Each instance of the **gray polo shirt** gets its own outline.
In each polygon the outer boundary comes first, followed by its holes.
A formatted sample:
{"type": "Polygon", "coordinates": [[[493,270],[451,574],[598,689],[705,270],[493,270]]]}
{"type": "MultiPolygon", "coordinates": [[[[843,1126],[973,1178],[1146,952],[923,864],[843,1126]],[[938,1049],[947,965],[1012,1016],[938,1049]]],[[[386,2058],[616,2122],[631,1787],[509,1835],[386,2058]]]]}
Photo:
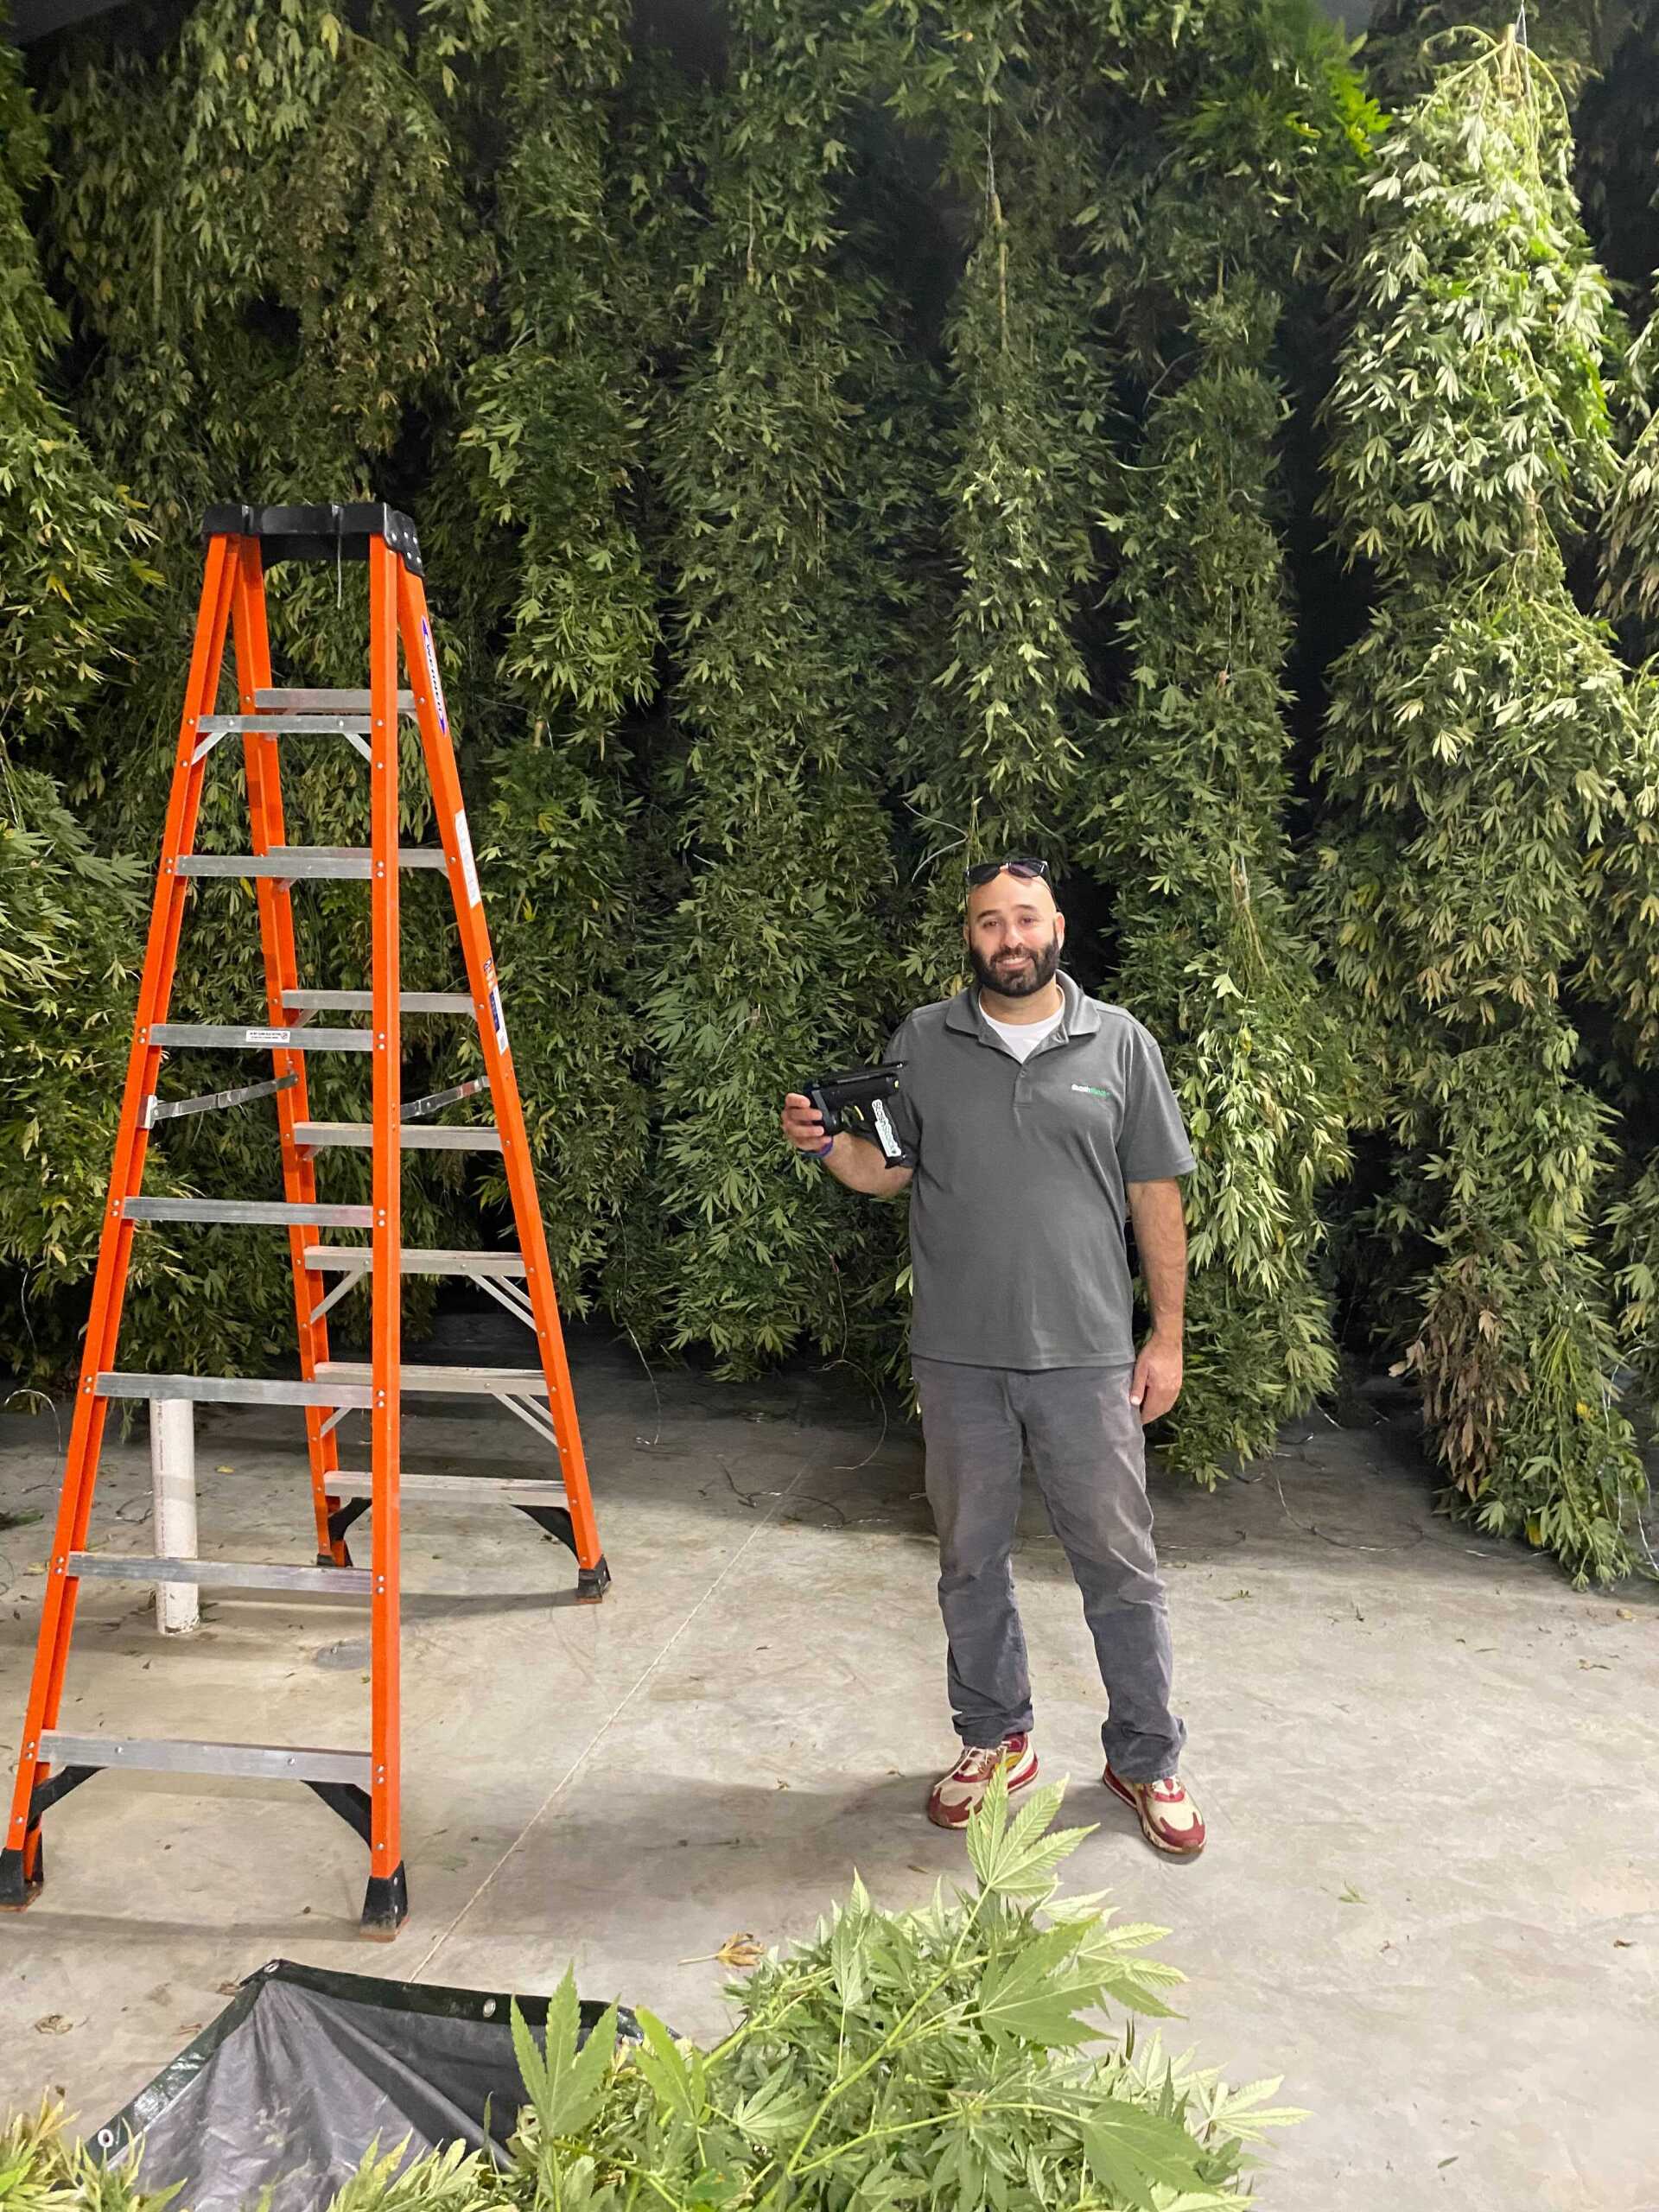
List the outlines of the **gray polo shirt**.
{"type": "Polygon", "coordinates": [[[918,1159],[910,1192],[913,1355],[951,1363],[1020,1369],[1129,1366],[1135,1358],[1132,1288],[1124,1236],[1127,1184],[1185,1175],[1195,1164],[1158,1046],[1146,1027],[1124,1010],[1085,996],[1068,974],[1058,972],[1065,1011],[1060,1024],[1021,1064],[982,1016],[976,988],[912,1011],[892,1035],[884,1057],[906,1062],[893,1107],[896,1127],[918,1159]]]}

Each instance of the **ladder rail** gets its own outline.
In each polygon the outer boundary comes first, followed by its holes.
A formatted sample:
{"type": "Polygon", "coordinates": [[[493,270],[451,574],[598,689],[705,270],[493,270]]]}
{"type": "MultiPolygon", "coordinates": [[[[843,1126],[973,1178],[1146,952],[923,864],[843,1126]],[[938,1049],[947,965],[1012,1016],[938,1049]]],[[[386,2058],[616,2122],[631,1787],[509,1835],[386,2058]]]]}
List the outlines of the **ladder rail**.
{"type": "MultiPolygon", "coordinates": [[[[238,539],[232,616],[239,703],[245,715],[273,682],[264,587],[263,556],[257,539],[238,539]]],[[[290,886],[285,881],[262,876],[254,880],[270,1022],[280,1030],[290,1022],[285,995],[299,986],[290,886]]],[[[317,1187],[315,1158],[295,1140],[296,1125],[309,1118],[306,1053],[279,1047],[272,1052],[276,1077],[292,1077],[276,1101],[285,1201],[291,1206],[316,1208],[317,1187]]],[[[262,856],[287,842],[278,740],[267,734],[248,729],[242,739],[252,849],[262,856]]],[[[331,1537],[329,1516],[336,1503],[328,1489],[328,1477],[339,1465],[337,1427],[327,1427],[325,1411],[308,1406],[304,1415],[317,1560],[341,1566],[347,1556],[343,1541],[331,1537]]],[[[330,1355],[326,1318],[315,1313],[304,1261],[308,1239],[301,1222],[290,1215],[289,1243],[301,1378],[309,1383],[330,1355]]]]}
{"type": "Polygon", "coordinates": [[[528,1137],[472,849],[456,762],[436,674],[435,653],[422,576],[399,563],[399,613],[404,658],[416,687],[419,728],[470,988],[480,1012],[478,1031],[525,1270],[525,1287],[545,1377],[584,1596],[600,1597],[608,1577],[598,1535],[528,1137]],[[432,681],[423,687],[422,668],[428,668],[432,681]]]}
{"type": "MultiPolygon", "coordinates": [[[[368,545],[371,722],[371,930],[374,1046],[372,1053],[372,1408],[371,1417],[372,1499],[371,1630],[371,1873],[364,1915],[365,1929],[394,1932],[406,1909],[401,1845],[401,1660],[400,1522],[402,1229],[398,747],[399,591],[404,561],[383,536],[368,545]]],[[[411,651],[406,661],[421,713],[424,671],[411,651]]]]}
{"type": "MultiPolygon", "coordinates": [[[[149,1141],[145,1103],[156,1089],[162,1054],[153,1032],[165,1019],[174,982],[188,890],[175,861],[193,842],[206,772],[204,762],[194,759],[195,721],[213,705],[222,666],[232,598],[233,557],[228,540],[215,539],[208,545],[198,608],[124,1092],[54,1541],[57,1554],[85,1549],[108,1403],[94,1389],[99,1372],[113,1367],[135,1230],[122,1202],[140,1195],[149,1141]]],[[[22,1896],[39,1880],[40,1836],[33,1796],[51,1766],[42,1745],[60,1712],[79,1584],[66,1577],[48,1577],[4,1852],[15,1863],[16,1887],[22,1896]]]]}

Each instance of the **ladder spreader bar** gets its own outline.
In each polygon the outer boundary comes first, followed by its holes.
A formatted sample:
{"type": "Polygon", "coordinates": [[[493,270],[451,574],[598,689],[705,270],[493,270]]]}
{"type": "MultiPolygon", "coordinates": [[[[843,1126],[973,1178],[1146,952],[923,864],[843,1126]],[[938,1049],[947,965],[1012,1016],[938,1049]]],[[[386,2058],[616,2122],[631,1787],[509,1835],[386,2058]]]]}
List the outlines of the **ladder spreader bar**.
{"type": "Polygon", "coordinates": [[[168,1120],[239,1105],[265,1096],[273,1096],[296,1086],[297,1077],[291,1074],[277,1079],[176,1101],[163,1101],[153,1093],[145,1103],[144,1126],[148,1128],[168,1120]]]}

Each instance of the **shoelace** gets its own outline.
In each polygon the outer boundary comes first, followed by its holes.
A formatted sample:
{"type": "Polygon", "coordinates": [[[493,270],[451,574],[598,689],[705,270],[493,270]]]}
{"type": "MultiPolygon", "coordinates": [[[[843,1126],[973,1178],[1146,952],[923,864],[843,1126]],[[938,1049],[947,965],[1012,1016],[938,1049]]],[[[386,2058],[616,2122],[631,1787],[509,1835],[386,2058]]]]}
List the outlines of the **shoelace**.
{"type": "Polygon", "coordinates": [[[965,1749],[955,1771],[963,1779],[984,1780],[989,1777],[1005,1754],[1002,1747],[986,1747],[972,1746],[965,1749]]]}

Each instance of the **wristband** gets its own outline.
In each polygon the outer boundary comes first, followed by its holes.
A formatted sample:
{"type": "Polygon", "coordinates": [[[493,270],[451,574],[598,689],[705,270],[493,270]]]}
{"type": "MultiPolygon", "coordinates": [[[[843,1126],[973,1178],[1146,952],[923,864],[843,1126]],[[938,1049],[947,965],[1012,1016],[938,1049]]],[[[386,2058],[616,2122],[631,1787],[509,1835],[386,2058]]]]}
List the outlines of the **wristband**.
{"type": "Polygon", "coordinates": [[[833,1135],[828,1138],[821,1149],[815,1150],[811,1155],[822,1160],[826,1159],[833,1149],[836,1140],[833,1135]]]}

